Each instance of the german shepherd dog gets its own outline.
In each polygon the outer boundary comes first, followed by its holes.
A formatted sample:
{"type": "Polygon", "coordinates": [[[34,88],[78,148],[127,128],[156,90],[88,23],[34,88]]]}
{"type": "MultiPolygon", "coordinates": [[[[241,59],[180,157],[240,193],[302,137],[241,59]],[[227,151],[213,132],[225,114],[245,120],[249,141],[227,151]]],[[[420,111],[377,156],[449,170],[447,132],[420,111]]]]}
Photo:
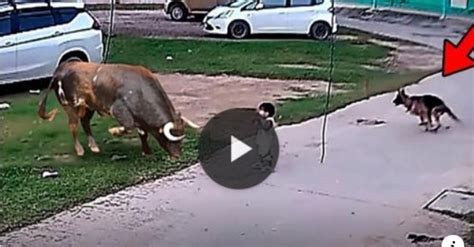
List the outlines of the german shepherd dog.
{"type": "Polygon", "coordinates": [[[431,131],[435,132],[441,127],[440,118],[445,112],[455,121],[459,122],[460,120],[440,98],[436,96],[432,95],[424,95],[410,96],[406,94],[404,89],[399,89],[396,97],[392,102],[397,106],[403,104],[407,108],[407,112],[409,112],[414,115],[419,116],[420,120],[419,126],[426,126],[424,131],[431,131]],[[436,122],[436,126],[433,126],[433,117],[436,122]]]}

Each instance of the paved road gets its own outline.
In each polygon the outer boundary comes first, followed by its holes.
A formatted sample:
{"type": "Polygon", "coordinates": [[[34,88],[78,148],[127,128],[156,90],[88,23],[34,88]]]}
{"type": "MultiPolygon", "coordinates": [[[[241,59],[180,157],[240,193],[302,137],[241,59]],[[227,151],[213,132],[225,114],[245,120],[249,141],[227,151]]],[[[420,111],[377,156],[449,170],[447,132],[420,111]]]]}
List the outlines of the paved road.
{"type": "Polygon", "coordinates": [[[262,185],[243,191],[231,190],[218,186],[205,175],[199,166],[195,166],[175,176],[129,189],[97,200],[71,212],[65,212],[36,225],[12,233],[0,239],[0,244],[17,247],[21,243],[27,246],[273,246],[408,246],[405,236],[408,232],[425,233],[431,235],[461,234],[465,227],[462,222],[422,210],[422,206],[443,189],[456,187],[473,188],[474,115],[472,98],[474,69],[448,78],[435,75],[408,89],[409,93],[435,93],[441,95],[449,105],[463,120],[463,124],[455,124],[447,118],[443,120],[451,129],[443,129],[438,134],[426,133],[417,126],[417,119],[406,114],[403,109],[393,107],[391,101],[394,95],[390,93],[351,105],[330,115],[328,138],[328,154],[326,162],[322,165],[318,163],[321,119],[315,119],[298,125],[279,128],[278,133],[282,145],[280,159],[276,171],[262,185]],[[374,118],[386,120],[387,124],[379,127],[360,126],[349,124],[359,118],[374,118]]]}
{"type": "MultiPolygon", "coordinates": [[[[199,19],[191,19],[186,22],[178,22],[170,20],[164,13],[163,10],[137,11],[120,10],[116,12],[114,30],[114,34],[122,34],[140,36],[150,36],[157,37],[155,36],[178,37],[203,37],[207,35],[201,28],[199,19]]],[[[109,19],[109,11],[93,11],[94,14],[106,29],[108,27],[109,19]]]]}

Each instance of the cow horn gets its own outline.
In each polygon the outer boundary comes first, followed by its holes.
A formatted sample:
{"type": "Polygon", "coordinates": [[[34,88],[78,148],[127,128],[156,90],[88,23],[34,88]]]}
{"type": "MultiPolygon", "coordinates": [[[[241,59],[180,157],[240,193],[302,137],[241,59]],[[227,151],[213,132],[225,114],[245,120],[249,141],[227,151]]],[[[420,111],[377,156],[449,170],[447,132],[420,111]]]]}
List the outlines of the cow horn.
{"type": "Polygon", "coordinates": [[[195,123],[194,123],[190,120],[183,116],[181,116],[182,120],[190,127],[194,129],[198,129],[201,127],[195,123]]]}
{"type": "Polygon", "coordinates": [[[163,132],[166,138],[170,141],[178,141],[182,140],[185,136],[184,135],[180,136],[174,136],[171,132],[171,131],[174,127],[174,123],[173,122],[169,122],[165,124],[163,128],[163,132]]]}

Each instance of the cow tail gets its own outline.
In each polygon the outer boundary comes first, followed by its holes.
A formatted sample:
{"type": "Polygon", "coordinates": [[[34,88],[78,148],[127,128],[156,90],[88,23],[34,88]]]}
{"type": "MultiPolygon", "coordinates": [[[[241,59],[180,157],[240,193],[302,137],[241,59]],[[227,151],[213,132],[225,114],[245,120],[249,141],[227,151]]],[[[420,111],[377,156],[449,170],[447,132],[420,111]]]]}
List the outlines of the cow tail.
{"type": "Polygon", "coordinates": [[[46,105],[48,97],[48,95],[53,87],[57,80],[55,77],[53,77],[48,87],[46,92],[43,97],[38,106],[38,113],[39,117],[45,120],[52,121],[53,121],[58,111],[57,109],[53,109],[53,110],[47,113],[46,112],[46,105]]]}

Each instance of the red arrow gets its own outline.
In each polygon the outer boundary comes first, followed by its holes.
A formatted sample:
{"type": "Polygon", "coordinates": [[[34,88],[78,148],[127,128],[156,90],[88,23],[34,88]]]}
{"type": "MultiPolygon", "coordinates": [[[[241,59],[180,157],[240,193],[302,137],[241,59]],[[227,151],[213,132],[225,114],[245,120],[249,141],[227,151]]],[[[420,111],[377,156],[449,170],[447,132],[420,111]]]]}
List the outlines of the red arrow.
{"type": "Polygon", "coordinates": [[[446,77],[447,76],[466,70],[470,68],[474,67],[474,59],[470,57],[470,53],[474,50],[474,25],[471,26],[468,31],[456,47],[451,41],[447,40],[444,41],[444,47],[443,70],[442,75],[446,77]]]}

